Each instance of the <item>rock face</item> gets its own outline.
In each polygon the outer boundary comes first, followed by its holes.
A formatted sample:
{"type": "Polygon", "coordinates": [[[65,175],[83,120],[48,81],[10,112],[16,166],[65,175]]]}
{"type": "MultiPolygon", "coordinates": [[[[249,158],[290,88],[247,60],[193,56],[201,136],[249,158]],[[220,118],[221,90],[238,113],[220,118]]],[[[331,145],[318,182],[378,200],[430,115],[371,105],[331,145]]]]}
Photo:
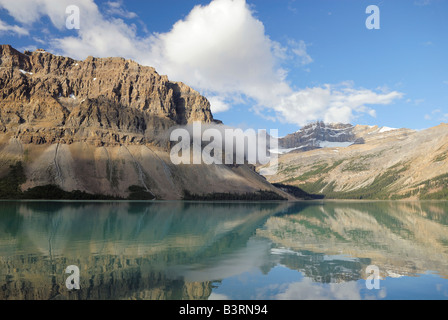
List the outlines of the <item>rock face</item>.
{"type": "Polygon", "coordinates": [[[448,199],[448,124],[442,124],[436,127],[419,131],[373,126],[364,126],[358,125],[350,129],[354,139],[363,140],[363,144],[353,144],[347,147],[331,146],[299,153],[290,153],[282,155],[279,159],[279,169],[277,174],[267,178],[272,183],[281,183],[296,186],[310,193],[324,195],[328,198],[363,199],[448,199]]]}
{"type": "Polygon", "coordinates": [[[160,76],[154,68],[141,66],[133,61],[117,58],[97,59],[89,56],[84,62],[53,55],[42,50],[38,50],[32,53],[22,54],[6,44],[0,47],[0,79],[1,117],[0,130],[4,132],[11,132],[24,143],[34,144],[88,142],[98,145],[119,145],[123,143],[149,143],[155,140],[158,133],[173,125],[190,123],[194,121],[213,122],[209,101],[184,83],[170,82],[166,76],[160,76]]]}
{"type": "Polygon", "coordinates": [[[296,152],[302,152],[329,146],[348,146],[355,143],[359,144],[364,143],[362,139],[355,137],[354,128],[351,124],[343,124],[339,123],[333,124],[327,124],[323,122],[316,122],[305,126],[298,131],[283,138],[279,139],[279,146],[283,149],[281,153],[296,152]]]}
{"type": "Polygon", "coordinates": [[[43,50],[21,53],[8,45],[1,45],[0,50],[0,179],[8,174],[10,165],[22,161],[26,176],[26,182],[20,186],[23,191],[38,186],[55,185],[66,191],[80,190],[88,193],[127,197],[131,186],[137,186],[160,199],[181,199],[185,189],[196,194],[219,192],[246,193],[261,190],[279,191],[248,167],[217,165],[175,166],[170,162],[168,133],[170,128],[198,121],[205,123],[214,123],[208,100],[193,89],[182,83],[169,81],[167,77],[159,75],[154,68],[142,66],[132,61],[119,58],[90,58],[80,61],[51,54],[43,50]]]}

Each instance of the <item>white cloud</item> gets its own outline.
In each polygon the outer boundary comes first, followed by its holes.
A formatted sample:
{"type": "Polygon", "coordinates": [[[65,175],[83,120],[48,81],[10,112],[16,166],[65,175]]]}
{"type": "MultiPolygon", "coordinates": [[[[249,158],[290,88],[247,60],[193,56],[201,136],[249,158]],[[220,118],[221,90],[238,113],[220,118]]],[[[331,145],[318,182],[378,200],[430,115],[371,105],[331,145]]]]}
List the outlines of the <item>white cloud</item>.
{"type": "Polygon", "coordinates": [[[309,54],[307,52],[307,47],[306,43],[302,40],[298,42],[294,41],[290,41],[289,43],[292,47],[292,51],[299,59],[299,61],[301,65],[305,65],[309,64],[313,62],[313,60],[309,54]]]}
{"type": "Polygon", "coordinates": [[[138,16],[136,13],[128,11],[121,7],[124,5],[122,0],[118,1],[110,1],[105,4],[108,6],[107,13],[113,15],[120,16],[128,19],[132,19],[137,17],[138,16]]]}
{"type": "Polygon", "coordinates": [[[411,100],[413,99],[408,99],[407,98],[406,103],[414,104],[416,106],[420,105],[425,102],[425,99],[419,99],[411,100]]]}
{"type": "Polygon", "coordinates": [[[303,125],[310,121],[317,119],[322,119],[327,122],[341,122],[348,123],[355,119],[357,113],[367,113],[375,118],[376,114],[375,111],[366,105],[386,105],[391,103],[396,99],[402,97],[402,94],[397,92],[379,93],[366,89],[354,89],[351,84],[346,83],[339,86],[327,85],[320,87],[309,88],[298,91],[282,99],[280,104],[274,108],[284,119],[289,119],[288,122],[303,125]]]}
{"type": "Polygon", "coordinates": [[[221,97],[217,96],[209,96],[208,99],[211,105],[211,109],[213,114],[218,114],[216,113],[224,112],[230,109],[231,107],[229,104],[224,101],[221,97]]]}
{"type": "Polygon", "coordinates": [[[266,36],[263,24],[255,18],[244,0],[215,0],[207,6],[196,6],[185,19],[176,23],[170,32],[158,35],[155,39],[153,51],[154,56],[163,72],[169,74],[171,78],[188,79],[188,83],[203,90],[214,91],[226,96],[232,95],[236,92],[258,100],[267,98],[273,93],[284,93],[289,91],[289,87],[283,81],[284,71],[279,66],[272,50],[278,50],[278,44],[272,41],[266,36]]]}
{"type": "Polygon", "coordinates": [[[444,122],[448,122],[448,113],[444,114],[440,119],[440,121],[444,122]]]}
{"type": "Polygon", "coordinates": [[[438,119],[443,122],[448,121],[448,114],[441,114],[443,113],[441,109],[435,109],[431,111],[431,114],[427,114],[423,117],[427,120],[431,120],[437,115],[438,115],[438,119]]]}
{"type": "MultiPolygon", "coordinates": [[[[169,32],[140,37],[134,24],[127,24],[123,20],[101,14],[93,0],[63,0],[59,1],[47,0],[0,0],[0,6],[6,9],[16,20],[26,24],[31,24],[47,14],[57,28],[65,28],[65,6],[74,3],[80,7],[81,17],[81,28],[75,36],[52,38],[49,49],[57,53],[79,59],[83,59],[90,55],[101,57],[119,56],[135,60],[142,64],[154,66],[159,73],[166,74],[173,80],[185,82],[211,99],[213,112],[222,112],[230,109],[231,104],[246,101],[256,102],[253,110],[272,120],[273,115],[281,121],[302,125],[309,121],[320,119],[335,122],[351,122],[360,112],[375,116],[375,110],[367,106],[379,104],[389,104],[403,95],[398,92],[378,92],[365,89],[355,89],[353,84],[333,85],[297,90],[293,90],[286,80],[288,72],[281,64],[294,61],[301,66],[310,64],[313,60],[307,51],[307,44],[303,41],[289,40],[286,47],[272,40],[266,35],[263,23],[256,18],[245,0],[214,0],[208,5],[194,7],[186,17],[174,24],[169,32]]],[[[116,15],[126,16],[127,11],[122,8],[121,1],[110,1],[107,5],[108,9],[114,11],[116,15]]]]}
{"type": "Polygon", "coordinates": [[[10,25],[5,22],[1,20],[0,21],[0,34],[5,33],[14,33],[20,36],[27,35],[29,34],[28,30],[25,29],[16,25],[10,25]]]}
{"type": "Polygon", "coordinates": [[[208,300],[230,300],[229,297],[223,294],[216,293],[212,292],[209,297],[208,300]]]}
{"type": "Polygon", "coordinates": [[[309,278],[304,278],[302,282],[297,282],[289,284],[285,291],[275,296],[276,299],[281,300],[361,300],[360,286],[355,282],[329,283],[326,288],[321,284],[312,282],[309,278]]]}
{"type": "Polygon", "coordinates": [[[94,23],[96,18],[101,18],[98,11],[98,8],[92,0],[57,0],[59,1],[51,0],[0,0],[0,7],[6,9],[10,15],[14,17],[14,19],[26,25],[30,25],[35,22],[36,22],[43,16],[48,16],[55,27],[62,30],[65,26],[66,20],[66,8],[70,5],[75,5],[79,7],[82,14],[81,18],[82,22],[94,23]]]}

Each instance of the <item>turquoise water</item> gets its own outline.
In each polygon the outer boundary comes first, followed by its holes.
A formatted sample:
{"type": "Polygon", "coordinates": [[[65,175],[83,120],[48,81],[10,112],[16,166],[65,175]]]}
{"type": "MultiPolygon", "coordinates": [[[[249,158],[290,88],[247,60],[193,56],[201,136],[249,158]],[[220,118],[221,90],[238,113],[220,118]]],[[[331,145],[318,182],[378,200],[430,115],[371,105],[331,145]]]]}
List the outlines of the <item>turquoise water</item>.
{"type": "Polygon", "coordinates": [[[267,203],[97,202],[0,202],[0,299],[104,299],[193,300],[216,299],[246,300],[295,299],[448,299],[448,202],[335,202],[267,203]],[[79,267],[80,290],[67,290],[65,269],[72,265],[79,267]],[[367,266],[376,266],[379,271],[379,287],[369,290],[366,285],[369,275],[366,271],[367,266]]]}

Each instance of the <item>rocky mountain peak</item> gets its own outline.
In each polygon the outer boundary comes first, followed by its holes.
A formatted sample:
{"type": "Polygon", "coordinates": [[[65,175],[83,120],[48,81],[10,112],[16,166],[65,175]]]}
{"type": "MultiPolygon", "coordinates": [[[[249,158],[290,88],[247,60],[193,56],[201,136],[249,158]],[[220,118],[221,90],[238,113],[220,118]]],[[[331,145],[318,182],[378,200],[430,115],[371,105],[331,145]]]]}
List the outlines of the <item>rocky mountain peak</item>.
{"type": "Polygon", "coordinates": [[[121,58],[101,58],[89,57],[82,61],[55,55],[40,49],[33,52],[22,53],[7,45],[1,45],[0,50],[0,130],[12,134],[26,143],[52,143],[58,141],[65,143],[77,141],[91,141],[97,144],[144,143],[153,141],[157,134],[172,126],[186,124],[195,121],[212,122],[213,118],[208,100],[197,92],[183,83],[169,81],[168,77],[159,75],[154,68],[140,65],[134,61],[121,58]]]}
{"type": "Polygon", "coordinates": [[[319,148],[335,146],[336,147],[348,146],[355,143],[362,143],[357,138],[353,132],[354,126],[350,124],[334,123],[324,123],[323,121],[319,121],[308,124],[298,131],[279,140],[279,146],[288,152],[293,151],[305,151],[319,148]]]}

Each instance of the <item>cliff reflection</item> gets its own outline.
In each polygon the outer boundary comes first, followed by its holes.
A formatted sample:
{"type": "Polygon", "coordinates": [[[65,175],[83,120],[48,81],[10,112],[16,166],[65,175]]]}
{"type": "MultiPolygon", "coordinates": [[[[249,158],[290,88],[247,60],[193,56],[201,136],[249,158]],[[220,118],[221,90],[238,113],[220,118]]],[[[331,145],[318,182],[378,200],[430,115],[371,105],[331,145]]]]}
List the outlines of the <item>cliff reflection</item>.
{"type": "MultiPolygon", "coordinates": [[[[264,278],[278,265],[303,275],[302,282],[297,283],[297,277],[291,280],[289,288],[297,296],[305,297],[307,288],[322,284],[344,284],[344,292],[366,277],[365,268],[373,263],[379,267],[384,278],[414,277],[430,270],[446,278],[448,273],[448,204],[444,202],[375,202],[275,203],[192,203],[170,202],[143,203],[135,202],[92,203],[54,202],[1,202],[0,213],[0,299],[191,299],[195,300],[208,299],[222,280],[238,276],[252,270],[260,270],[264,278]],[[69,292],[65,287],[65,268],[69,265],[78,265],[81,273],[81,291],[69,292]]],[[[290,297],[286,292],[278,291],[275,298],[290,297]]],[[[329,296],[321,287],[318,295],[329,296]]]]}
{"type": "Polygon", "coordinates": [[[0,290],[0,299],[51,299],[55,298],[84,299],[207,299],[211,292],[211,279],[199,282],[185,281],[181,271],[187,266],[193,266],[209,259],[237,252],[244,247],[259,226],[263,226],[268,216],[276,213],[284,204],[211,204],[171,202],[146,204],[121,202],[111,203],[3,202],[0,217],[0,279],[5,281],[0,290]],[[81,272],[81,291],[69,293],[65,287],[65,268],[69,265],[78,265],[81,272]]]}

